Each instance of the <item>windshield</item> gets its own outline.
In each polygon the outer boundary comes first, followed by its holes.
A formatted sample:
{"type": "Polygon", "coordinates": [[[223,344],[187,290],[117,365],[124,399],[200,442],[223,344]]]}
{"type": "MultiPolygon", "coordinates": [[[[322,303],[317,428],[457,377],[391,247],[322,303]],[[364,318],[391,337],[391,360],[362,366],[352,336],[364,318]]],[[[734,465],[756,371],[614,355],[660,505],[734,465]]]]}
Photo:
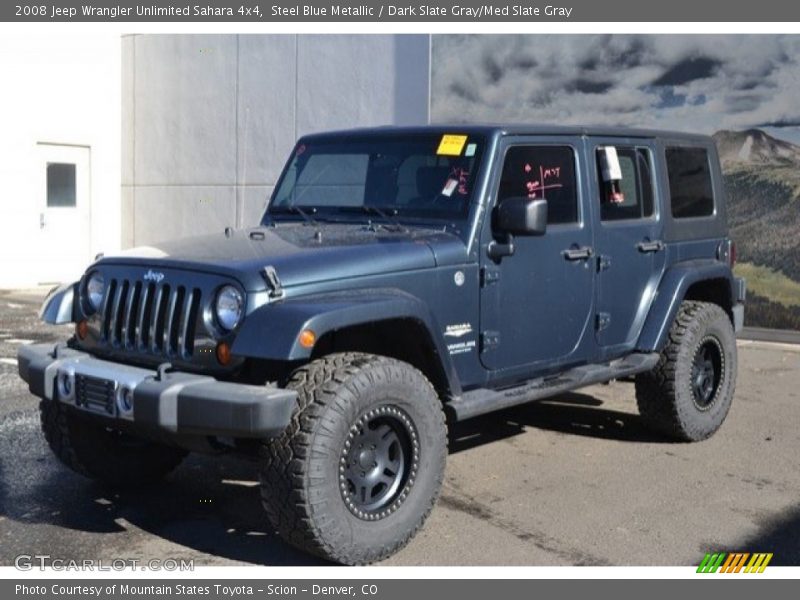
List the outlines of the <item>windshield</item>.
{"type": "Polygon", "coordinates": [[[333,138],[298,144],[270,203],[268,214],[313,214],[314,218],[335,217],[356,213],[376,214],[384,216],[432,219],[455,219],[467,216],[485,143],[480,136],[446,135],[439,133],[410,136],[381,136],[333,138]]]}

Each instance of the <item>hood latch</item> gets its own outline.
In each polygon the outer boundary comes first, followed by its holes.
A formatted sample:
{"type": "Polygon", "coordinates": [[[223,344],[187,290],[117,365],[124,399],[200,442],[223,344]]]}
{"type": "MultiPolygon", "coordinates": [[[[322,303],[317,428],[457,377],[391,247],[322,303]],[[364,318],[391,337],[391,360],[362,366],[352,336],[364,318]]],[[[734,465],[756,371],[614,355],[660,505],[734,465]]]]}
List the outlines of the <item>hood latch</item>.
{"type": "Polygon", "coordinates": [[[268,265],[262,270],[262,274],[270,290],[269,297],[272,299],[278,299],[284,296],[284,291],[276,270],[272,265],[268,265]]]}

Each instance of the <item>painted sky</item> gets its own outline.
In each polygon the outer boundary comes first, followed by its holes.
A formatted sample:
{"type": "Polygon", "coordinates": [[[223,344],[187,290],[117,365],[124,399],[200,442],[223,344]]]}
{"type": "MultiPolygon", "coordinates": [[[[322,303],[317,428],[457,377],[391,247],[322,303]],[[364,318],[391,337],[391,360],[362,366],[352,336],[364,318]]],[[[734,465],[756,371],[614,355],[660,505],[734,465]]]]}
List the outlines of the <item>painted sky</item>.
{"type": "Polygon", "coordinates": [[[437,122],[504,121],[561,124],[596,124],[640,126],[712,133],[717,130],[765,127],[791,141],[800,142],[800,35],[438,35],[433,37],[432,58],[432,121],[437,122]]]}

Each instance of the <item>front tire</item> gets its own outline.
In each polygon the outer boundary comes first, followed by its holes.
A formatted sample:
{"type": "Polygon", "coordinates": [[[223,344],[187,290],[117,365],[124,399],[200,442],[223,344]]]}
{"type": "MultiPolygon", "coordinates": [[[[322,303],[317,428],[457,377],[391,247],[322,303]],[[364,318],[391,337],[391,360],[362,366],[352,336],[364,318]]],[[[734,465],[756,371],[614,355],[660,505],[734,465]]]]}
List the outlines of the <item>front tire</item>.
{"type": "Polygon", "coordinates": [[[635,384],[637,402],[640,414],[646,424],[655,430],[682,441],[698,441],[708,438],[719,429],[728,414],[734,393],[737,368],[737,355],[735,334],[729,317],[721,307],[715,304],[695,301],[684,301],[671,328],[667,344],[656,367],[652,371],[637,375],[635,384]]]}
{"type": "Polygon", "coordinates": [[[261,476],[262,501],[271,523],[288,544],[336,563],[363,564],[384,559],[405,546],[423,524],[438,497],[444,475],[447,433],[439,396],[424,375],[406,363],[380,356],[355,353],[333,354],[305,365],[293,373],[286,387],[298,391],[298,405],[291,423],[282,437],[267,441],[261,476]]]}
{"type": "Polygon", "coordinates": [[[60,461],[74,471],[82,475],[114,487],[129,488],[156,483],[179,465],[188,453],[180,449],[140,439],[81,417],[72,412],[55,400],[41,400],[40,405],[41,428],[51,449],[60,461]]]}

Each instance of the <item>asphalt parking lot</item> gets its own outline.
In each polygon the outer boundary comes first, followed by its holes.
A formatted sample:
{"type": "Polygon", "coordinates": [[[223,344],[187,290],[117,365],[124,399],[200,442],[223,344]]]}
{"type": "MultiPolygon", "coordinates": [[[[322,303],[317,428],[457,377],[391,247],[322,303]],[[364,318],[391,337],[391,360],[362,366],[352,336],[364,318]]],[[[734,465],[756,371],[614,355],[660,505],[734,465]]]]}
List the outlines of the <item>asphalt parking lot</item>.
{"type": "MultiPolygon", "coordinates": [[[[446,481],[442,495],[424,530],[402,551],[386,563],[400,565],[696,565],[707,551],[774,552],[773,565],[800,565],[800,346],[744,341],[739,346],[739,381],[732,411],[720,433],[700,444],[676,444],[645,431],[638,420],[631,383],[616,382],[467,422],[453,429],[446,481]]],[[[135,492],[116,493],[70,472],[52,456],[39,430],[37,404],[18,377],[14,358],[19,344],[63,338],[71,329],[47,327],[36,320],[37,296],[0,292],[0,565],[11,565],[19,554],[45,554],[64,559],[194,559],[196,565],[310,565],[318,562],[289,548],[271,531],[259,505],[255,464],[227,458],[190,457],[163,485],[135,492]]]]}

